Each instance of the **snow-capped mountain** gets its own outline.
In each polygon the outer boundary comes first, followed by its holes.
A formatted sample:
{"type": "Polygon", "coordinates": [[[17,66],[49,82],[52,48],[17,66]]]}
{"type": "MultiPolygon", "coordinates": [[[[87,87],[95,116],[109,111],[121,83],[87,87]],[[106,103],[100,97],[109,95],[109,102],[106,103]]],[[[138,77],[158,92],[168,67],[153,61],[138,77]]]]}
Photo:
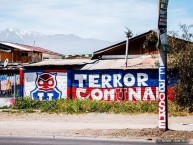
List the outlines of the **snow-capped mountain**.
{"type": "Polygon", "coordinates": [[[35,42],[35,46],[43,47],[44,48],[49,49],[62,54],[67,55],[72,54],[70,55],[79,54],[91,54],[95,51],[103,48],[113,44],[113,42],[105,41],[96,39],[88,38],[90,39],[85,39],[72,34],[67,35],[61,34],[50,35],[46,35],[36,32],[29,32],[17,29],[12,29],[8,28],[8,29],[1,31],[0,32],[0,41],[4,41],[11,42],[19,43],[29,45],[34,45],[34,41],[35,42]]]}
{"type": "Polygon", "coordinates": [[[4,38],[10,38],[14,37],[12,38],[16,37],[21,38],[21,39],[27,37],[37,37],[42,36],[42,34],[37,32],[29,32],[21,30],[16,28],[12,29],[11,28],[7,28],[7,29],[1,32],[0,31],[0,35],[2,35],[7,36],[4,38]]]}

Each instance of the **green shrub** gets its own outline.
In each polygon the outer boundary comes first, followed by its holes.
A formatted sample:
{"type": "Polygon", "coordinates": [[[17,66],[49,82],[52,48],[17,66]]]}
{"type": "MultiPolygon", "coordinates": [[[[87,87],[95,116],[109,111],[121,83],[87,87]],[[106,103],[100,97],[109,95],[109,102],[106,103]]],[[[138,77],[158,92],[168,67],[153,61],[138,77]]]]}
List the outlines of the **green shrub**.
{"type": "MultiPolygon", "coordinates": [[[[47,101],[32,100],[27,97],[23,99],[21,98],[17,98],[15,103],[13,107],[13,109],[24,109],[24,112],[34,112],[34,110],[40,110],[41,112],[56,113],[64,113],[68,114],[77,113],[75,114],[82,113],[94,112],[105,113],[103,112],[110,113],[127,113],[131,114],[146,113],[153,113],[158,114],[158,101],[118,101],[114,102],[106,101],[84,100],[74,99],[76,100],[66,99],[62,99],[51,101],[45,100],[47,101]]],[[[174,102],[169,101],[168,104],[169,115],[175,116],[178,115],[187,115],[188,113],[188,109],[183,109],[174,102]]]]}
{"type": "Polygon", "coordinates": [[[15,109],[28,109],[32,108],[32,100],[28,97],[24,98],[26,99],[21,98],[17,98],[13,107],[15,109]]]}
{"type": "Polygon", "coordinates": [[[52,113],[57,112],[58,108],[58,107],[55,100],[53,101],[42,101],[39,110],[40,108],[42,112],[47,112],[52,113]]]}

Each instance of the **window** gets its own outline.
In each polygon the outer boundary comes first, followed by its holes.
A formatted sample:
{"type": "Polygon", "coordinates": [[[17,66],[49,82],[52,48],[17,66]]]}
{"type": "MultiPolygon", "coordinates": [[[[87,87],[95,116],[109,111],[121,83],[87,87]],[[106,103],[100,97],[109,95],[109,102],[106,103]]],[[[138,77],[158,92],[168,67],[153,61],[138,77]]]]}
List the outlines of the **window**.
{"type": "Polygon", "coordinates": [[[28,56],[28,52],[23,52],[22,51],[21,56],[28,56]]]}

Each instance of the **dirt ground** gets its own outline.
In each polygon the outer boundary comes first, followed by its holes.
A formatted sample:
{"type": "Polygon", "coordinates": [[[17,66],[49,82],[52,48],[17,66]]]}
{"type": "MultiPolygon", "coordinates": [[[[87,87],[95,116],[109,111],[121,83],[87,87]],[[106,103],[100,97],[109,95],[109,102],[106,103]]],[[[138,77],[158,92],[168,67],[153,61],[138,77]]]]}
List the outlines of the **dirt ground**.
{"type": "Polygon", "coordinates": [[[58,114],[36,113],[12,113],[0,112],[0,135],[13,136],[48,136],[71,137],[78,137],[101,138],[111,138],[128,139],[126,138],[135,139],[142,139],[153,140],[161,138],[164,139],[193,139],[193,116],[175,117],[169,117],[169,131],[162,131],[157,128],[158,122],[158,116],[154,114],[127,115],[119,114],[95,113],[91,113],[75,115],[58,114]]]}

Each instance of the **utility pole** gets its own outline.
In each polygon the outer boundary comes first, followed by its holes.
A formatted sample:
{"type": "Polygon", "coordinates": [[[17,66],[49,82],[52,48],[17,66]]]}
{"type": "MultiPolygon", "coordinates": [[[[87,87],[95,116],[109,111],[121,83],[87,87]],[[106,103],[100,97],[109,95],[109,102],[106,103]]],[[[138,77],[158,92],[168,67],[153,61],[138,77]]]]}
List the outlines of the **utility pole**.
{"type": "Polygon", "coordinates": [[[167,75],[167,54],[169,51],[168,45],[167,42],[167,9],[169,0],[158,0],[158,11],[159,15],[158,22],[158,41],[159,59],[159,95],[158,99],[159,105],[159,128],[165,130],[165,131],[168,130],[168,106],[167,87],[167,82],[168,84],[167,75]]]}
{"type": "Polygon", "coordinates": [[[133,34],[131,30],[127,28],[127,32],[125,32],[127,38],[126,43],[125,57],[125,64],[127,68],[127,66],[128,52],[129,48],[129,39],[132,38],[133,34]]]}

